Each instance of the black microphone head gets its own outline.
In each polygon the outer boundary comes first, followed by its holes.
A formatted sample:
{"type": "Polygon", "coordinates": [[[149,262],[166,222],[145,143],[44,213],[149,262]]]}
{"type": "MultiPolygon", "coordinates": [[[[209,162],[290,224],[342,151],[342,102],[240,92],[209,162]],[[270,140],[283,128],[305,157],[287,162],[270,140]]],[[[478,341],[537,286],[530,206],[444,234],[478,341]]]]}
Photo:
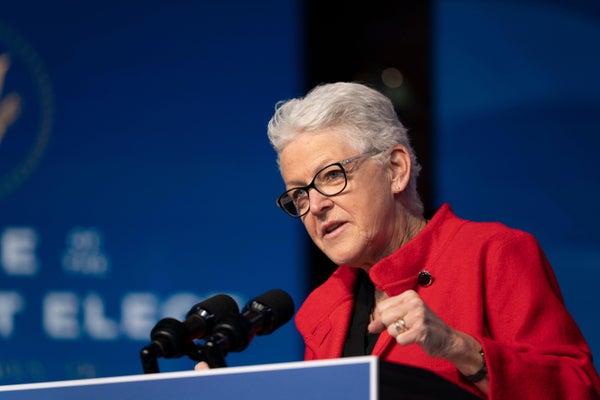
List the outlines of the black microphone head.
{"type": "Polygon", "coordinates": [[[239,309],[235,300],[230,296],[226,294],[217,294],[193,306],[187,314],[186,318],[196,315],[206,318],[210,315],[219,317],[224,316],[230,313],[238,313],[239,309]]]}
{"type": "Polygon", "coordinates": [[[190,342],[188,339],[188,330],[185,324],[173,318],[163,318],[157,323],[151,331],[150,336],[152,343],[155,343],[159,348],[158,354],[166,358],[178,358],[185,354],[189,349],[190,342]]]}
{"type": "Polygon", "coordinates": [[[249,301],[242,311],[242,313],[250,311],[260,314],[264,319],[259,330],[255,333],[258,335],[264,335],[269,334],[289,321],[292,317],[295,311],[295,307],[292,297],[286,292],[279,289],[273,289],[249,301]]]}
{"type": "Polygon", "coordinates": [[[211,332],[214,326],[226,315],[234,313],[235,314],[239,313],[239,309],[237,304],[233,298],[225,294],[217,294],[193,306],[188,313],[184,322],[189,331],[189,340],[200,339],[211,332]]]}

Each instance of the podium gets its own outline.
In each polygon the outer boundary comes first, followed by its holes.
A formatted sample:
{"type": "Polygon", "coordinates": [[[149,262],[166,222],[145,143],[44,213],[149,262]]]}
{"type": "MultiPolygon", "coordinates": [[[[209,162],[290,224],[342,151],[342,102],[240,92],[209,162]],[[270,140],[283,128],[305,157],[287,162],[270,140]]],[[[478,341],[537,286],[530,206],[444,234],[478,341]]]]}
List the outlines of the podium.
{"type": "Polygon", "coordinates": [[[41,383],[0,386],[0,399],[5,400],[125,400],[139,399],[166,400],[230,399],[257,400],[275,399],[296,400],[319,399],[327,400],[338,399],[342,400],[431,399],[449,398],[471,400],[477,397],[427,371],[384,362],[373,356],[366,356],[329,360],[293,362],[244,367],[235,367],[198,371],[174,372],[41,383]]]}

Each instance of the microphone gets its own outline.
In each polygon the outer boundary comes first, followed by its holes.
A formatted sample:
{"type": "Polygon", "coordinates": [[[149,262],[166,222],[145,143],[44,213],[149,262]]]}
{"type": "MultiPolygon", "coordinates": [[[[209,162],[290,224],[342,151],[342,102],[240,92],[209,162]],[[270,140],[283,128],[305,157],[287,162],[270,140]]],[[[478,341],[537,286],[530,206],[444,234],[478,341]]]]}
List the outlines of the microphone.
{"type": "Polygon", "coordinates": [[[152,343],[148,346],[142,349],[142,359],[149,356],[151,352],[155,356],[161,356],[167,358],[175,358],[180,357],[188,353],[192,346],[195,339],[201,339],[207,336],[211,331],[215,325],[223,316],[239,312],[238,306],[234,299],[228,295],[224,294],[218,294],[207,299],[193,306],[187,314],[185,320],[181,322],[173,318],[165,318],[159,321],[152,330],[150,336],[152,343]]]}
{"type": "Polygon", "coordinates": [[[214,327],[212,336],[206,339],[206,347],[220,350],[223,356],[229,351],[240,352],[246,348],[255,335],[266,335],[271,333],[291,319],[295,310],[294,302],[290,295],[281,289],[274,289],[252,299],[243,308],[241,313],[227,315],[214,327]]]}
{"type": "Polygon", "coordinates": [[[242,314],[252,325],[252,333],[258,335],[266,335],[271,333],[289,321],[292,317],[295,310],[295,306],[293,300],[289,294],[282,290],[278,289],[273,289],[249,301],[242,310],[242,314]]]}

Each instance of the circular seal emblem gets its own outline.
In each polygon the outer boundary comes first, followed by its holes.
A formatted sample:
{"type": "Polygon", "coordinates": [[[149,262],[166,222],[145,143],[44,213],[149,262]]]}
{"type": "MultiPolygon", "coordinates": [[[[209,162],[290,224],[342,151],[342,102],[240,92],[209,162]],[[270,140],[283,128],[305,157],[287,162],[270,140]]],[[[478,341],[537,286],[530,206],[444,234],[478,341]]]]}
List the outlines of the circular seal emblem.
{"type": "Polygon", "coordinates": [[[54,111],[54,103],[50,81],[41,59],[33,48],[15,31],[0,23],[0,198],[12,192],[28,179],[37,167],[47,146],[52,126],[54,111]]]}

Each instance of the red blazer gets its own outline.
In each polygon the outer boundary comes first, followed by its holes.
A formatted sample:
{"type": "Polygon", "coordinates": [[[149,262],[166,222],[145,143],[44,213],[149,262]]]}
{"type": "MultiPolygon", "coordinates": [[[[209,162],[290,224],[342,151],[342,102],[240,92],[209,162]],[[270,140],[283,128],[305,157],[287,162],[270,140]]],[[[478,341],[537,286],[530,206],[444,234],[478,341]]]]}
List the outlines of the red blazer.
{"type": "MultiPolygon", "coordinates": [[[[490,399],[600,399],[600,379],[593,366],[591,352],[576,324],[566,309],[553,271],[535,238],[528,233],[508,228],[500,223],[476,223],[457,218],[448,205],[444,205],[418,235],[394,253],[372,267],[369,274],[376,287],[392,297],[408,289],[415,289],[427,305],[450,326],[473,336],[482,344],[489,372],[490,399]],[[421,286],[416,282],[419,271],[427,270],[433,278],[429,286],[421,286]]],[[[353,290],[358,270],[341,265],[326,282],[311,293],[297,313],[295,322],[306,344],[305,359],[340,358],[353,307],[353,290]]],[[[478,389],[464,380],[456,368],[449,361],[430,357],[417,345],[400,346],[384,331],[375,346],[372,354],[389,361],[430,370],[464,388],[484,397],[478,389]]]]}

